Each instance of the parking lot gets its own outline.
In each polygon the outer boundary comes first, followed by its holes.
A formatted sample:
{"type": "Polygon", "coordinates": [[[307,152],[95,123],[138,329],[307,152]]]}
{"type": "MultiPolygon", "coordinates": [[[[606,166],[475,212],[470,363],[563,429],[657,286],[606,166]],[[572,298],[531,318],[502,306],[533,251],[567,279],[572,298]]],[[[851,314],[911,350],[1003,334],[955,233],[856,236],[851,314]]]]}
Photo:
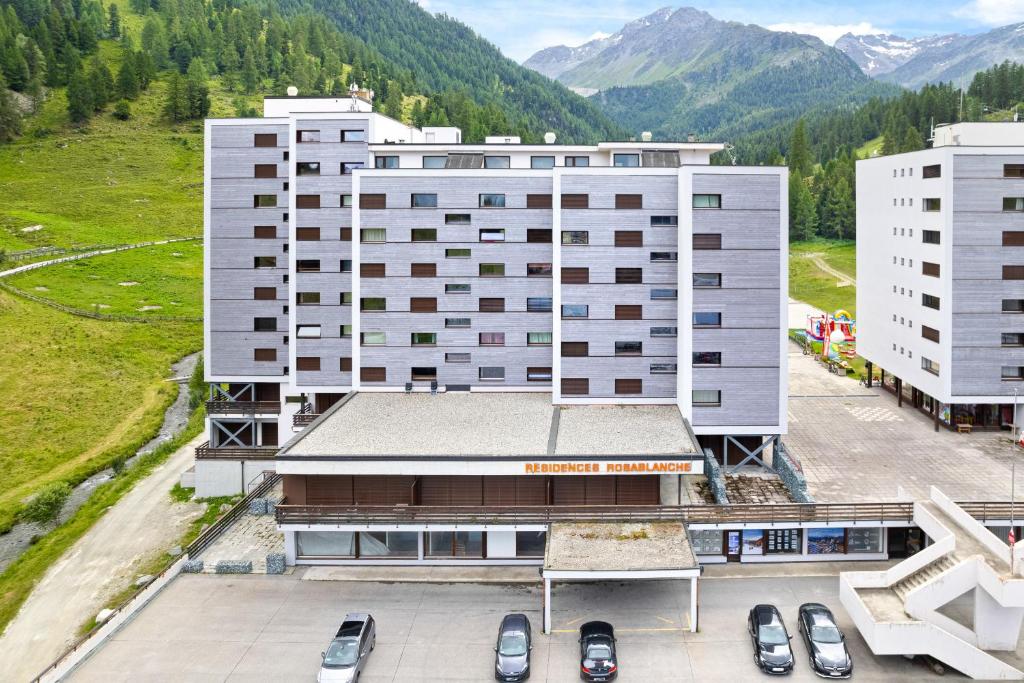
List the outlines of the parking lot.
{"type": "MultiPolygon", "coordinates": [[[[492,681],[493,645],[497,627],[504,613],[520,611],[530,616],[535,632],[531,681],[578,681],[577,628],[588,619],[605,619],[615,626],[619,640],[620,682],[760,680],[744,625],[748,608],[759,601],[777,604],[795,636],[795,616],[800,603],[818,600],[831,606],[847,634],[855,663],[855,679],[869,681],[920,680],[934,677],[929,669],[898,657],[874,658],[849,622],[837,598],[838,582],[834,576],[706,579],[701,582],[701,632],[694,634],[687,631],[688,581],[665,581],[556,585],[552,602],[555,631],[550,637],[540,634],[541,591],[535,586],[459,584],[405,584],[301,580],[301,570],[291,577],[182,575],[76,671],[71,681],[313,681],[321,654],[347,611],[368,610],[378,621],[377,644],[361,681],[492,681]]],[[[796,671],[788,680],[817,681],[808,668],[803,643],[795,637],[796,671]]]]}

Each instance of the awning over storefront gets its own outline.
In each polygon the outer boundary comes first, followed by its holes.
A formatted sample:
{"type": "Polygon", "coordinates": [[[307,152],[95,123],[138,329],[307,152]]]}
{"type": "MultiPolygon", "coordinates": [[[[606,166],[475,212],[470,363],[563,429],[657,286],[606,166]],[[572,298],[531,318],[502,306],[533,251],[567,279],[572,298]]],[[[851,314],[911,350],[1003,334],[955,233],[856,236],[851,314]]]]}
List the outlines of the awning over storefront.
{"type": "Polygon", "coordinates": [[[628,523],[567,522],[550,524],[542,573],[544,584],[544,633],[551,633],[551,585],[553,581],[588,581],[674,579],[690,579],[690,630],[696,632],[698,628],[698,579],[702,570],[691,547],[685,526],[678,522],[636,522],[628,523]]]}

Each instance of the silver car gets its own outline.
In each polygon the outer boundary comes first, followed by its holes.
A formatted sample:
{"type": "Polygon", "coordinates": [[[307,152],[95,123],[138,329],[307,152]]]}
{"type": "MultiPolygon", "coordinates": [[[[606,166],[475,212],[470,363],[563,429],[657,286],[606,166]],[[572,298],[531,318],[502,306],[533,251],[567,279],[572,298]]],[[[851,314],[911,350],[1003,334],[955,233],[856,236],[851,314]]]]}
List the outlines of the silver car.
{"type": "Polygon", "coordinates": [[[375,648],[375,621],[369,613],[348,613],[327,650],[321,653],[322,663],[317,678],[318,683],[353,683],[358,680],[366,663],[369,653],[375,648]]]}

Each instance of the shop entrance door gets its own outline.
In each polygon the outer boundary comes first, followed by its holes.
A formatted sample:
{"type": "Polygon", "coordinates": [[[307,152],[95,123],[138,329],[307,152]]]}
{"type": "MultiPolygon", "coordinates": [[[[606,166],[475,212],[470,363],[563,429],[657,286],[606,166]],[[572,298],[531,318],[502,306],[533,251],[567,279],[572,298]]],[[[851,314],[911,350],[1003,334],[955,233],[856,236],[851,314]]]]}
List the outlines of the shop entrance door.
{"type": "Polygon", "coordinates": [[[742,543],[742,531],[725,531],[725,548],[727,561],[732,562],[739,562],[741,553],[742,543]]]}
{"type": "Polygon", "coordinates": [[[888,529],[887,546],[889,559],[904,559],[915,554],[923,548],[925,543],[925,535],[921,529],[916,527],[906,528],[898,528],[894,527],[888,529]]]}

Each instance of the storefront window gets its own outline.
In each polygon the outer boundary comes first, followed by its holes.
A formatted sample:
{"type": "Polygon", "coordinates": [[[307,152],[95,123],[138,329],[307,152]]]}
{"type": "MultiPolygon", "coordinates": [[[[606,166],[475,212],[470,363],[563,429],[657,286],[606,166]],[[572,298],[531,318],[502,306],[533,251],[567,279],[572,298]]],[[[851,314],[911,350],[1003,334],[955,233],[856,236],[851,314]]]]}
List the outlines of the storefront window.
{"type": "Polygon", "coordinates": [[[764,547],[765,535],[763,530],[753,529],[746,529],[742,531],[742,555],[764,555],[764,547]]]}
{"type": "Polygon", "coordinates": [[[360,557],[418,557],[418,532],[359,532],[359,545],[360,557]]]}
{"type": "Polygon", "coordinates": [[[516,557],[542,557],[545,555],[546,535],[546,531],[530,531],[526,532],[516,532],[516,557]]]}
{"type": "Polygon", "coordinates": [[[766,543],[765,552],[768,554],[797,554],[802,553],[801,529],[771,529],[766,531],[766,543]]]}
{"type": "Polygon", "coordinates": [[[296,552],[299,557],[351,557],[355,556],[354,541],[354,533],[333,531],[326,532],[314,531],[297,531],[296,536],[296,552]]]}
{"type": "Polygon", "coordinates": [[[808,554],[842,554],[846,552],[845,533],[845,529],[837,528],[819,528],[807,530],[808,544],[808,554]]]}
{"type": "Polygon", "coordinates": [[[473,532],[431,532],[427,533],[426,555],[430,557],[481,557],[483,549],[483,532],[477,531],[473,532]]]}
{"type": "Polygon", "coordinates": [[[695,554],[716,555],[721,555],[723,552],[723,534],[721,530],[717,529],[695,530],[691,529],[689,533],[692,547],[695,554]]]}
{"type": "Polygon", "coordinates": [[[847,530],[847,542],[846,549],[848,553],[882,553],[882,529],[878,528],[851,528],[847,530]]]}

